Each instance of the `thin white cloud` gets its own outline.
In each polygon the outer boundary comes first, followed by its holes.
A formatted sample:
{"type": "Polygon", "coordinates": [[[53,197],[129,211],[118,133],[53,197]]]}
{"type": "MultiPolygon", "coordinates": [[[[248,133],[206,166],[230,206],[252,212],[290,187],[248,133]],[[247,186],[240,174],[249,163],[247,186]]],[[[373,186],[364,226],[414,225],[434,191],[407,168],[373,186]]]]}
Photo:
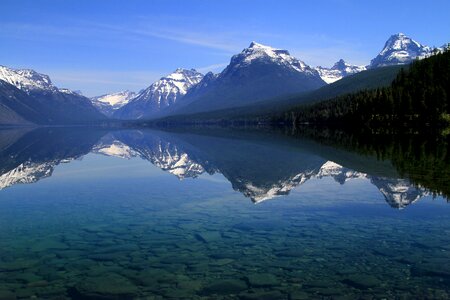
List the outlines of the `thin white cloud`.
{"type": "Polygon", "coordinates": [[[121,72],[115,71],[80,70],[46,70],[45,73],[48,74],[56,86],[67,88],[74,90],[80,90],[87,96],[95,96],[112,92],[121,91],[126,89],[134,91],[138,91],[147,87],[163,76],[163,72],[126,71],[121,72]]]}
{"type": "Polygon", "coordinates": [[[214,72],[220,71],[229,64],[227,63],[217,63],[219,64],[214,64],[198,68],[197,67],[197,71],[204,73],[211,72],[209,71],[214,72]]]}

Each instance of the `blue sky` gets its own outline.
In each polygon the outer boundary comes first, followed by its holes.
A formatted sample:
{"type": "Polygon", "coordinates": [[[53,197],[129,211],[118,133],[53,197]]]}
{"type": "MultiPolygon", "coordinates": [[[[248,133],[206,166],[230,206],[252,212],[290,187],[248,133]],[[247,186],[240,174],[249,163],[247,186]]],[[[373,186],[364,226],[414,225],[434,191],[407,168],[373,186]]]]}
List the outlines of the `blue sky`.
{"type": "Polygon", "coordinates": [[[193,0],[149,1],[79,0],[75,1],[41,0],[2,0],[0,24],[0,65],[17,68],[31,68],[49,75],[57,86],[80,90],[86,95],[91,96],[128,89],[137,91],[149,85],[160,77],[180,67],[197,69],[203,72],[222,70],[229,61],[231,56],[249,45],[254,40],[261,43],[289,50],[293,55],[311,65],[330,66],[341,57],[353,64],[367,64],[381,49],[391,34],[401,32],[426,45],[439,46],[450,41],[450,0],[418,1],[306,0],[302,1],[242,0],[193,0]]]}

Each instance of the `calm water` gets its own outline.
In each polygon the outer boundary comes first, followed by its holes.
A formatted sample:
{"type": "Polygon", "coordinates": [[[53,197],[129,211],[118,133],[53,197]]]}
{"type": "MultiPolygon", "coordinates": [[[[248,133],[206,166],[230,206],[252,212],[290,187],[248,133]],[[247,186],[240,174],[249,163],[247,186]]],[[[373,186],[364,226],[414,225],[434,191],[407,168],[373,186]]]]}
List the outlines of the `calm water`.
{"type": "Polygon", "coordinates": [[[450,206],[446,199],[450,180],[446,145],[415,147],[413,142],[399,148],[389,145],[383,148],[365,143],[333,142],[318,138],[264,132],[208,130],[193,133],[144,130],[106,130],[53,128],[34,130],[0,130],[0,299],[32,298],[79,299],[160,299],[164,298],[251,299],[446,299],[450,297],[450,206]]]}

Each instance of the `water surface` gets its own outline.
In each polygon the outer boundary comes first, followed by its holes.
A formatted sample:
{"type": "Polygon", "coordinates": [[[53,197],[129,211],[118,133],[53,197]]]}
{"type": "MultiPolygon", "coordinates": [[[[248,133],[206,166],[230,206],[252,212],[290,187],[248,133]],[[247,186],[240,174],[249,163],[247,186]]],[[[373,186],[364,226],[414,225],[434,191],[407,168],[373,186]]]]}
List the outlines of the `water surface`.
{"type": "Polygon", "coordinates": [[[449,182],[446,151],[447,144],[417,147],[415,140],[382,146],[378,142],[370,147],[359,139],[357,144],[303,135],[290,136],[283,133],[223,130],[162,131],[148,130],[113,130],[45,128],[36,129],[0,130],[0,298],[117,299],[153,298],[296,299],[350,299],[449,298],[450,287],[450,208],[446,199],[449,182]]]}

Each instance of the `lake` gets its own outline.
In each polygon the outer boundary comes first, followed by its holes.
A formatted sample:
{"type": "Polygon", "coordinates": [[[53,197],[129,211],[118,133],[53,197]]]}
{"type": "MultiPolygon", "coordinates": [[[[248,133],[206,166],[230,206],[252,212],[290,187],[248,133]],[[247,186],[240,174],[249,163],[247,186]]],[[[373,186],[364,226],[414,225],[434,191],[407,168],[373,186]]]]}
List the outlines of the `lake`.
{"type": "Polygon", "coordinates": [[[450,153],[446,137],[367,135],[354,136],[336,132],[214,128],[208,129],[128,129],[56,128],[25,128],[0,130],[0,299],[137,299],[189,298],[200,299],[444,299],[450,298],[450,206],[447,200],[450,193],[450,153]]]}

